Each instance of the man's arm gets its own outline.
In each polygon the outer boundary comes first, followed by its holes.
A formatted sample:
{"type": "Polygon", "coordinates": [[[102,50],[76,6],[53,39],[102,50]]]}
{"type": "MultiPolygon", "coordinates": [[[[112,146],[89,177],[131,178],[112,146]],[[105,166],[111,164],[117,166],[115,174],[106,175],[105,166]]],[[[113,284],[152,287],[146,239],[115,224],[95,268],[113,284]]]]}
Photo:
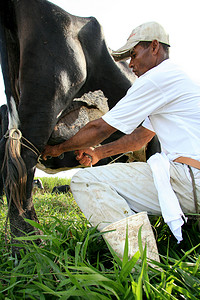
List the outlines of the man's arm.
{"type": "Polygon", "coordinates": [[[130,134],[126,135],[115,141],[108,144],[102,145],[98,147],[93,149],[91,149],[93,148],[76,151],[77,157],[76,157],[79,162],[84,165],[88,167],[91,163],[90,155],[91,156],[93,165],[97,163],[100,160],[104,158],[119,154],[124,153],[131,151],[135,151],[139,150],[151,140],[155,135],[155,133],[149,130],[142,126],[141,126],[137,128],[130,134]],[[89,156],[86,155],[89,154],[89,156]]]}
{"type": "Polygon", "coordinates": [[[56,157],[60,155],[65,152],[80,149],[86,148],[97,145],[108,137],[117,130],[104,121],[102,118],[92,121],[88,123],[82,128],[72,137],[68,140],[60,144],[53,146],[49,146],[48,144],[42,154],[42,157],[45,161],[47,156],[56,157]]]}

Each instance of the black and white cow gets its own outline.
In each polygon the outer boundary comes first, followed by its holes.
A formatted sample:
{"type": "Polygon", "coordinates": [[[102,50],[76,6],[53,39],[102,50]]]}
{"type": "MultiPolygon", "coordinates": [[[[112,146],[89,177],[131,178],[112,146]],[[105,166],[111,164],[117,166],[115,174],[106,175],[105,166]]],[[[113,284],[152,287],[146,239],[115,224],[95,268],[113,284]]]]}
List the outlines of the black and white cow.
{"type": "Polygon", "coordinates": [[[53,188],[51,193],[59,194],[62,193],[68,193],[70,190],[70,186],[68,185],[59,185],[61,186],[56,186],[53,188]]]}
{"type": "Polygon", "coordinates": [[[42,189],[43,191],[44,187],[41,179],[37,178],[38,179],[34,179],[33,182],[33,188],[42,189]]]}
{"type": "MultiPolygon", "coordinates": [[[[1,0],[0,7],[0,46],[1,64],[7,100],[9,120],[8,131],[0,141],[0,165],[2,165],[5,153],[5,163],[2,175],[7,187],[6,191],[7,199],[11,199],[10,210],[9,214],[12,233],[16,236],[33,231],[33,227],[24,221],[24,217],[33,220],[37,220],[31,196],[34,174],[39,155],[47,143],[51,143],[51,137],[56,125],[63,116],[70,113],[74,109],[73,98],[79,98],[91,91],[101,90],[107,99],[109,108],[113,107],[124,95],[134,80],[134,76],[129,72],[126,64],[114,61],[106,44],[101,26],[95,18],[91,17],[85,18],[72,15],[53,4],[45,0],[1,0]]],[[[73,153],[64,153],[64,165],[72,168],[75,162],[73,153]]]]}

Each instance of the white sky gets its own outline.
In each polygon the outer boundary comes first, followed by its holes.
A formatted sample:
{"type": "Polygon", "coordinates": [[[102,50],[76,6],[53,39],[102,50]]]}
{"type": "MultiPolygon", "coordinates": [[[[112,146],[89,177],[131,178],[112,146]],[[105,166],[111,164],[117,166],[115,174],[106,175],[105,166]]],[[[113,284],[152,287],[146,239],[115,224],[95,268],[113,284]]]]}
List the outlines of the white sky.
{"type": "MultiPolygon", "coordinates": [[[[53,3],[61,7],[70,13],[79,16],[83,16],[87,17],[92,16],[96,17],[102,26],[104,31],[105,37],[108,45],[111,49],[115,50],[124,45],[133,28],[145,22],[152,21],[158,21],[165,29],[169,33],[171,46],[170,51],[170,57],[187,71],[195,80],[200,82],[200,77],[199,73],[200,67],[200,8],[200,1],[198,0],[141,0],[128,0],[124,1],[116,0],[103,0],[99,1],[89,0],[54,0],[53,3]]],[[[0,105],[6,102],[4,92],[2,77],[0,77],[0,105]]]]}

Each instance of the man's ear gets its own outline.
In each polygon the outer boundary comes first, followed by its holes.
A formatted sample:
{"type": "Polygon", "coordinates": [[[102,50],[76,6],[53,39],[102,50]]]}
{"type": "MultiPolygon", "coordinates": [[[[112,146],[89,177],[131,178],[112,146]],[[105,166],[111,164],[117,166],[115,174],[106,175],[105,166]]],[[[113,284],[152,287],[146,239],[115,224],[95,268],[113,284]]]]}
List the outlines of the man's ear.
{"type": "Polygon", "coordinates": [[[151,44],[153,53],[155,56],[157,54],[160,46],[159,42],[157,40],[153,40],[151,44]]]}

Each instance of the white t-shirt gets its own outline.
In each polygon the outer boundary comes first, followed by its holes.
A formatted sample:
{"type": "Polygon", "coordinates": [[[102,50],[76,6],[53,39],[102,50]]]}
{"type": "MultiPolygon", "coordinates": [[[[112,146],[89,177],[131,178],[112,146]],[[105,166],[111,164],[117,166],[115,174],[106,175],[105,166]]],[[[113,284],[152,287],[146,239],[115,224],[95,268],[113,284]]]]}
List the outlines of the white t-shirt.
{"type": "Polygon", "coordinates": [[[148,129],[154,131],[157,135],[161,144],[162,150],[168,155],[171,160],[179,156],[186,156],[200,159],[200,86],[192,81],[179,67],[167,59],[157,66],[148,71],[137,79],[124,97],[107,113],[102,117],[105,122],[126,134],[130,134],[137,126],[143,122],[143,126],[148,129]]]}

